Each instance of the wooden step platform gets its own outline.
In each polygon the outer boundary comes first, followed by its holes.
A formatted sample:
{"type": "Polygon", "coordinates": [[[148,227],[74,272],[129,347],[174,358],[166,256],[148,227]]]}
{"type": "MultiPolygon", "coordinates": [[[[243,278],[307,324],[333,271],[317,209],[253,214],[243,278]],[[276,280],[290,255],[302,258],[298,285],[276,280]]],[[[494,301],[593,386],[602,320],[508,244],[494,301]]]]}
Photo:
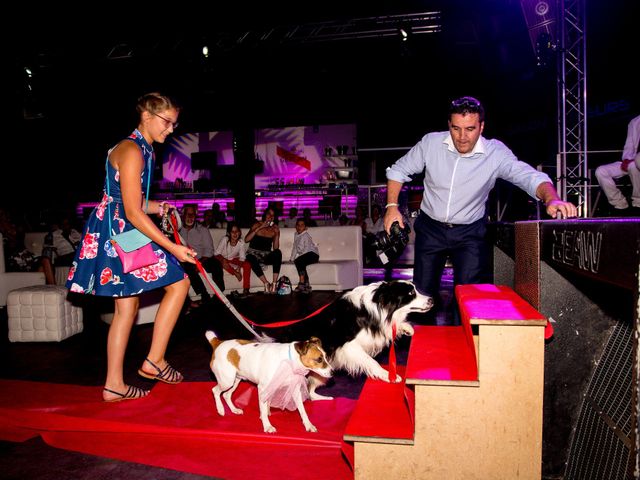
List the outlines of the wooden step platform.
{"type": "Polygon", "coordinates": [[[489,285],[466,285],[455,288],[463,324],[458,327],[418,327],[411,343],[406,371],[406,385],[390,384],[368,380],[355,408],[353,424],[350,419],[345,440],[354,442],[354,473],[356,479],[386,478],[407,479],[490,479],[541,478],[542,408],[544,353],[544,328],[546,319],[508,287],[489,285]],[[413,421],[413,437],[409,440],[407,414],[413,421]]]}

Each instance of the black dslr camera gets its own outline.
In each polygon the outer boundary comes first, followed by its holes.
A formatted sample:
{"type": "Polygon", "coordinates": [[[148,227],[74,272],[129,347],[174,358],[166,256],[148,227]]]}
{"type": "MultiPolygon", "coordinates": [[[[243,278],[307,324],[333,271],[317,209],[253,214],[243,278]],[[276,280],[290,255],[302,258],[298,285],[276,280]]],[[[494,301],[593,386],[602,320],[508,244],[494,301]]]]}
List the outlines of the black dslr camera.
{"type": "Polygon", "coordinates": [[[400,227],[399,222],[396,221],[391,225],[389,234],[384,230],[376,234],[372,244],[372,246],[376,249],[378,257],[382,264],[385,265],[390,261],[399,257],[402,253],[409,241],[409,235],[411,230],[407,222],[402,230],[400,227]]]}

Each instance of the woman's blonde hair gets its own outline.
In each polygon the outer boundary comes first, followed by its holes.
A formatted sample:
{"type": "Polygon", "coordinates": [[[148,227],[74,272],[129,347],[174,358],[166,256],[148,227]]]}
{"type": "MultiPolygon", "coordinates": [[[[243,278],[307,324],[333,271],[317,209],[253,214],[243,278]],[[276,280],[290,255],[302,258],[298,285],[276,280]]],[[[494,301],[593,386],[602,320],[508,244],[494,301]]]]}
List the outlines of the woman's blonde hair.
{"type": "Polygon", "coordinates": [[[170,109],[174,109],[180,112],[180,108],[175,101],[169,97],[156,92],[152,92],[143,95],[137,99],[136,112],[140,115],[144,112],[147,111],[153,114],[170,109]]]}

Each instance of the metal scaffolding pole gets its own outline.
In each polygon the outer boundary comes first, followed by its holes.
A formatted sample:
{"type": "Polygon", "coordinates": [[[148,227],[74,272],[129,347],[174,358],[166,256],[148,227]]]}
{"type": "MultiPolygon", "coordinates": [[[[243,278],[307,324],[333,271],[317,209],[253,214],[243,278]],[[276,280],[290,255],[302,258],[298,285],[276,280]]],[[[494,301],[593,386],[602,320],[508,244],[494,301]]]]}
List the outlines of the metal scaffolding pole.
{"type": "Polygon", "coordinates": [[[585,0],[558,0],[559,26],[558,84],[558,145],[559,151],[557,157],[557,188],[561,197],[577,205],[579,217],[589,217],[589,195],[590,177],[588,168],[587,147],[587,95],[586,56],[586,13],[585,0]]]}

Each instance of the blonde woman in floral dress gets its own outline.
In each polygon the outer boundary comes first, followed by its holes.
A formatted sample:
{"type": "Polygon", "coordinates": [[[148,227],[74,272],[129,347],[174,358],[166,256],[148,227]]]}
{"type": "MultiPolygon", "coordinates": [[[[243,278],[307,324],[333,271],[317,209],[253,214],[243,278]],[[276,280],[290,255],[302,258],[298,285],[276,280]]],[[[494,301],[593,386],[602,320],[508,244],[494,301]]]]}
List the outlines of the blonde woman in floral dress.
{"type": "Polygon", "coordinates": [[[164,359],[167,345],[189,289],[190,283],[178,261],[194,263],[195,252],[190,248],[173,243],[157,228],[147,213],[162,214],[167,205],[145,199],[150,178],[153,172],[154,157],[152,143],[163,143],[177,125],[179,109],[172,100],[157,93],[151,93],[140,97],[136,107],[139,117],[139,127],[107,153],[105,186],[102,199],[85,224],[82,243],[78,249],[68,277],[67,286],[71,291],[90,295],[115,297],[115,311],[108,335],[107,346],[107,373],[102,399],[107,402],[145,397],[149,391],[125,383],[123,373],[125,352],[129,337],[139,306],[139,296],[145,292],[162,287],[165,292],[156,315],[152,340],[147,358],[143,360],[138,372],[143,377],[173,384],[181,382],[184,377],[164,359]],[[135,229],[150,237],[158,263],[125,274],[110,239],[111,235],[135,229]]]}

